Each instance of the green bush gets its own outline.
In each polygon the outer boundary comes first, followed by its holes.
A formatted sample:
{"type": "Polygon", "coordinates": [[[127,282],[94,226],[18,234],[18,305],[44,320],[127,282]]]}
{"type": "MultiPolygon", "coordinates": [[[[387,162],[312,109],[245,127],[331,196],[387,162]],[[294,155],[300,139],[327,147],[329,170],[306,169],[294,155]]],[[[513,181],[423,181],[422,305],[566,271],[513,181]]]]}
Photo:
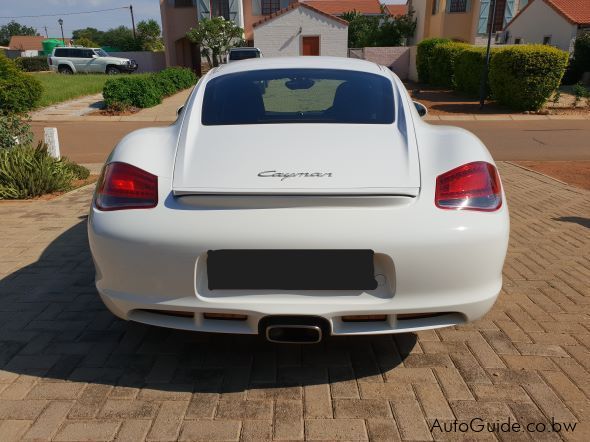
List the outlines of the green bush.
{"type": "Polygon", "coordinates": [[[83,180],[87,179],[90,175],[89,169],[79,164],[73,162],[66,158],[64,158],[63,161],[65,163],[65,167],[71,171],[76,179],[83,180]]]}
{"type": "Polygon", "coordinates": [[[455,72],[455,60],[459,55],[461,53],[470,47],[470,46],[464,43],[450,42],[437,45],[433,48],[430,58],[429,71],[430,84],[438,86],[451,88],[455,86],[454,74],[455,72]]]}
{"type": "Polygon", "coordinates": [[[30,145],[33,140],[33,135],[30,126],[27,121],[23,121],[15,114],[0,114],[0,149],[9,149],[19,145],[30,145]]]}
{"type": "Polygon", "coordinates": [[[578,36],[575,42],[573,56],[571,64],[566,75],[567,79],[563,79],[566,84],[572,84],[577,83],[585,72],[590,72],[590,31],[587,31],[578,36]]]}
{"type": "Polygon", "coordinates": [[[119,110],[132,106],[142,108],[151,107],[160,103],[163,97],[169,96],[183,89],[189,88],[195,84],[197,80],[196,75],[188,68],[168,68],[160,72],[152,74],[124,76],[109,79],[105,84],[103,91],[103,95],[106,106],[110,109],[119,110]]]}
{"type": "Polygon", "coordinates": [[[57,160],[49,155],[45,146],[41,143],[35,148],[24,146],[20,146],[10,149],[0,149],[0,199],[23,199],[36,197],[47,193],[70,190],[72,181],[76,176],[66,161],[57,160]]]}
{"type": "Polygon", "coordinates": [[[103,93],[104,100],[107,107],[118,105],[125,105],[143,108],[151,107],[161,103],[163,95],[160,89],[154,80],[153,75],[131,75],[127,76],[119,76],[107,80],[104,86],[103,93]]]}
{"type": "Polygon", "coordinates": [[[176,91],[186,89],[194,85],[197,81],[197,77],[191,69],[179,67],[171,67],[163,70],[155,74],[156,78],[166,79],[173,83],[176,89],[176,91]]]}
{"type": "Polygon", "coordinates": [[[15,63],[4,55],[0,53],[0,114],[19,113],[23,113],[34,108],[41,96],[42,92],[42,87],[40,83],[30,75],[19,70],[15,63]]]}
{"type": "Polygon", "coordinates": [[[432,52],[437,45],[448,43],[451,41],[443,38],[432,38],[423,40],[417,45],[416,66],[418,74],[419,80],[422,83],[430,83],[430,60],[432,52]]]}
{"type": "Polygon", "coordinates": [[[26,72],[30,72],[49,71],[49,66],[46,57],[42,56],[36,57],[20,57],[15,59],[16,65],[22,70],[26,72]]]}
{"type": "Polygon", "coordinates": [[[491,61],[489,77],[492,94],[500,103],[519,110],[538,110],[543,106],[559,86],[568,63],[568,53],[546,45],[520,45],[510,47],[497,52],[491,61]]]}
{"type": "MultiPolygon", "coordinates": [[[[472,46],[465,49],[457,55],[455,59],[454,72],[454,80],[456,89],[472,97],[479,97],[480,91],[481,80],[486,59],[486,49],[481,47],[476,47],[472,46]]],[[[489,78],[486,89],[488,97],[490,95],[489,78]]],[[[498,50],[492,49],[490,56],[493,57],[498,50]]]]}

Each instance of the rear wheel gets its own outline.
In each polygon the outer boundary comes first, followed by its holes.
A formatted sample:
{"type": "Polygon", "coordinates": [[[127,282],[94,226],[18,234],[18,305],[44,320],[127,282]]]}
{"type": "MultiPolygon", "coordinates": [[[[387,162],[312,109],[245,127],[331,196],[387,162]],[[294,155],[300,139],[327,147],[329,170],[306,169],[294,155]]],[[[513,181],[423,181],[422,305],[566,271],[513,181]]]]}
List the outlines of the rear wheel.
{"type": "Polygon", "coordinates": [[[73,74],[73,70],[69,66],[65,65],[60,65],[58,68],[58,72],[61,74],[69,75],[73,74]]]}
{"type": "Polygon", "coordinates": [[[106,70],[106,74],[109,75],[115,75],[120,74],[121,71],[115,66],[108,66],[106,70]]]}

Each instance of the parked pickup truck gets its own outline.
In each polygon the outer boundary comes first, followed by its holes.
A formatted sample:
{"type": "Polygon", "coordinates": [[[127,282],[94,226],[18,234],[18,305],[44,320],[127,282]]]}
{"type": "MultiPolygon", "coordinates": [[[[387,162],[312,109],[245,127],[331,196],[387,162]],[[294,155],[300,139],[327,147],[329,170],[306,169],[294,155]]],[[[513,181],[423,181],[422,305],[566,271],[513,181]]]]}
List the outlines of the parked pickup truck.
{"type": "Polygon", "coordinates": [[[73,47],[69,48],[61,47],[56,47],[48,58],[48,63],[51,70],[56,71],[62,74],[87,73],[105,73],[111,75],[122,73],[130,73],[135,71],[138,67],[137,63],[133,60],[111,56],[101,48],[95,48],[73,47]]]}

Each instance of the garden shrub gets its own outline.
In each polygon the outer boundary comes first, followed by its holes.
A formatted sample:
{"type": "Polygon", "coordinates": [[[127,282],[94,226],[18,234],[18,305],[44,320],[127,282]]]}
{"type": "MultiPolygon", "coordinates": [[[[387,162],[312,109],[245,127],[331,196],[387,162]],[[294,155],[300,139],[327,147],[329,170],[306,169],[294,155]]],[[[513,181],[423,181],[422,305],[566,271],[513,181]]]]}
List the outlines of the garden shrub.
{"type": "Polygon", "coordinates": [[[586,31],[577,37],[574,46],[573,58],[564,78],[564,84],[575,84],[580,80],[585,72],[590,72],[590,31],[586,31]]]}
{"type": "Polygon", "coordinates": [[[86,180],[90,175],[89,169],[66,158],[61,159],[65,163],[65,167],[71,171],[76,179],[81,180],[86,180]]]}
{"type": "Polygon", "coordinates": [[[114,110],[121,110],[131,106],[142,108],[151,107],[160,103],[163,97],[167,97],[181,90],[192,86],[196,83],[197,79],[196,75],[190,69],[173,67],[165,69],[157,73],[149,74],[122,76],[110,79],[106,81],[103,91],[103,95],[107,108],[114,110]]]}
{"type": "Polygon", "coordinates": [[[105,84],[103,90],[103,95],[106,106],[121,105],[133,106],[141,108],[151,107],[161,103],[163,95],[160,89],[154,80],[152,75],[129,75],[127,76],[117,76],[116,78],[108,79],[105,84]]]}
{"type": "Polygon", "coordinates": [[[470,47],[470,46],[464,43],[451,42],[436,45],[433,49],[429,61],[429,72],[430,84],[438,86],[447,87],[451,88],[455,86],[454,73],[455,60],[458,55],[470,47]]]}
{"type": "Polygon", "coordinates": [[[42,86],[34,77],[21,71],[12,60],[8,59],[4,54],[0,54],[0,114],[19,113],[23,113],[34,108],[41,96],[42,92],[42,86]]]}
{"type": "Polygon", "coordinates": [[[568,63],[568,54],[556,48],[545,45],[520,45],[506,48],[497,52],[491,61],[489,77],[492,94],[500,103],[518,110],[539,110],[547,101],[560,84],[568,63]]]}
{"type": "Polygon", "coordinates": [[[432,52],[437,45],[449,43],[450,39],[438,38],[424,39],[417,45],[416,66],[418,74],[419,80],[422,83],[430,83],[430,60],[432,52]]]}
{"type": "Polygon", "coordinates": [[[47,148],[40,142],[36,148],[28,146],[18,146],[11,149],[0,149],[0,199],[22,199],[35,197],[48,193],[69,190],[76,175],[66,161],[53,158],[48,154],[47,148]]]}
{"type": "Polygon", "coordinates": [[[0,114],[0,149],[9,149],[19,145],[30,145],[33,140],[33,135],[30,126],[27,121],[23,121],[17,114],[0,114]]]}
{"type": "MultiPolygon", "coordinates": [[[[454,81],[456,89],[472,97],[479,97],[480,92],[481,80],[486,60],[486,48],[471,46],[459,53],[455,59],[454,70],[454,81]]],[[[497,51],[497,49],[492,49],[490,54],[491,60],[497,51]]],[[[489,78],[486,89],[488,97],[490,95],[489,78]]]]}
{"type": "Polygon", "coordinates": [[[47,61],[47,57],[41,56],[36,57],[20,57],[15,59],[16,65],[22,70],[26,72],[32,72],[47,71],[49,70],[49,66],[47,61]]]}

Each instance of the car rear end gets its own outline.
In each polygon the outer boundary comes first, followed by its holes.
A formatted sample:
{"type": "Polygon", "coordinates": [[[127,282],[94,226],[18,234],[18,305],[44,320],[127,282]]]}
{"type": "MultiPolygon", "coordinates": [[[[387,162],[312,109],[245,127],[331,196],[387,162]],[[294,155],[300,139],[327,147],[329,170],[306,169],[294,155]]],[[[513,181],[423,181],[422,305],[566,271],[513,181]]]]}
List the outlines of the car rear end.
{"type": "Polygon", "coordinates": [[[375,70],[369,73],[382,79],[364,76],[361,83],[374,85],[362,91],[377,107],[355,114],[347,101],[359,96],[342,85],[353,80],[328,72],[315,72],[312,86],[303,72],[292,72],[287,80],[276,72],[263,76],[258,73],[232,78],[210,75],[195,90],[180,121],[170,128],[151,129],[131,136],[114,151],[99,184],[89,219],[89,239],[97,271],[97,287],[106,305],[119,317],[155,325],[207,332],[260,333],[279,342],[313,342],[325,334],[346,335],[404,332],[459,324],[479,318],[491,308],[501,288],[501,272],[508,239],[508,214],[495,165],[479,141],[465,131],[433,127],[419,122],[400,82],[385,71],[375,70]],[[245,83],[260,84],[264,110],[248,104],[257,94],[242,92],[237,103],[230,95],[249,89],[245,83]],[[304,91],[328,103],[310,105],[304,91]],[[304,107],[297,111],[289,107],[298,96],[304,107]],[[143,141],[141,158],[132,147],[143,141]],[[248,112],[225,112],[245,107],[248,112]],[[284,84],[291,92],[279,89],[284,84]]]}

